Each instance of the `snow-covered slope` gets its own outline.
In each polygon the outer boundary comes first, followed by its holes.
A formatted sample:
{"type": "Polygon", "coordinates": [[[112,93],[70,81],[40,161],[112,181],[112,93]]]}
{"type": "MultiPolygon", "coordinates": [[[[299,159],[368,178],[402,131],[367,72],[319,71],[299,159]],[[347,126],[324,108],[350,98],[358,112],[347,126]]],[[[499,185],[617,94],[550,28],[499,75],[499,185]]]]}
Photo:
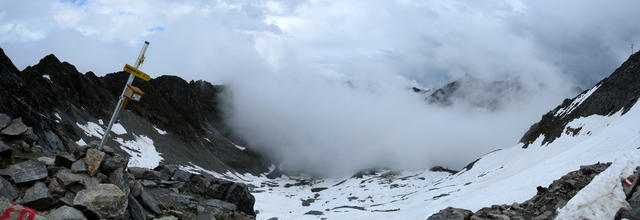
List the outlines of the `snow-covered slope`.
{"type": "MultiPolygon", "coordinates": [[[[625,206],[624,195],[620,186],[620,178],[629,175],[640,163],[640,104],[628,94],[616,99],[604,98],[622,92],[616,85],[620,79],[629,79],[629,74],[638,74],[636,60],[640,60],[640,54],[636,54],[611,76],[599,83],[593,88],[564,103],[543,117],[543,126],[534,126],[526,136],[532,140],[486,154],[469,166],[456,174],[426,171],[407,171],[403,172],[381,171],[365,175],[361,178],[351,177],[315,179],[302,177],[283,177],[272,180],[265,177],[243,176],[241,181],[256,186],[253,193],[256,198],[256,208],[259,220],[275,217],[287,219],[424,219],[449,206],[476,211],[481,208],[497,204],[509,204],[526,201],[536,194],[538,186],[547,186],[567,173],[577,170],[582,166],[602,162],[613,162],[609,168],[594,178],[592,182],[575,196],[559,213],[559,219],[585,218],[594,219],[611,219],[620,207],[625,206]],[[563,130],[557,133],[544,130],[545,126],[563,130]],[[551,139],[545,135],[558,136],[551,139]]],[[[638,93],[635,89],[627,93],[638,93]]]]}
{"type": "MultiPolygon", "coordinates": [[[[574,137],[573,133],[565,134],[550,144],[542,145],[543,136],[526,150],[520,144],[485,155],[468,170],[464,170],[454,175],[441,172],[422,171],[397,173],[389,172],[381,172],[358,179],[349,177],[313,180],[307,185],[285,187],[286,184],[296,184],[296,178],[285,177],[274,180],[263,178],[254,178],[246,182],[258,186],[254,193],[259,220],[275,217],[282,219],[318,219],[324,217],[331,219],[423,219],[440,210],[450,206],[475,210],[495,204],[508,204],[525,201],[535,195],[537,186],[546,186],[556,179],[571,171],[577,170],[582,165],[604,162],[613,162],[617,160],[632,161],[640,161],[640,124],[640,106],[635,106],[624,115],[617,113],[611,116],[590,116],[572,121],[571,125],[583,127],[574,137]],[[304,215],[311,210],[321,211],[323,215],[304,215]],[[303,206],[303,200],[316,199],[308,206],[303,206]],[[311,189],[326,187],[328,189],[315,193],[311,189]]],[[[617,178],[613,183],[619,183],[620,170],[614,170],[607,181],[611,182],[611,178],[617,178]]],[[[625,169],[626,165],[613,166],[609,169],[625,169]]]]}

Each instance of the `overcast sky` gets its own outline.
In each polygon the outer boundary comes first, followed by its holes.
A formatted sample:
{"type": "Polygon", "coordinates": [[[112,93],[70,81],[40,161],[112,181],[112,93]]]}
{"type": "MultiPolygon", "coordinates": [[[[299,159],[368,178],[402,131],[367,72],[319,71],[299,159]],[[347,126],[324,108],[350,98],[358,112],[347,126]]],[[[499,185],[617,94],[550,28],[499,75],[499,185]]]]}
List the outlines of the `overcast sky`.
{"type": "Polygon", "coordinates": [[[99,75],[120,70],[125,63],[133,63],[144,39],[151,42],[147,61],[142,68],[153,76],[165,74],[178,75],[188,79],[203,79],[221,83],[230,75],[261,72],[290,72],[294,70],[300,74],[319,74],[339,77],[370,72],[383,72],[404,76],[424,86],[438,86],[465,73],[493,79],[500,79],[528,72],[557,72],[583,88],[590,86],[609,74],[629,55],[632,41],[640,45],[640,2],[634,0],[612,1],[556,1],[552,0],[532,1],[507,0],[503,1],[358,0],[348,1],[296,0],[184,1],[63,0],[59,1],[0,1],[0,45],[20,69],[35,63],[44,56],[51,53],[75,65],[81,72],[92,71],[99,75]]]}

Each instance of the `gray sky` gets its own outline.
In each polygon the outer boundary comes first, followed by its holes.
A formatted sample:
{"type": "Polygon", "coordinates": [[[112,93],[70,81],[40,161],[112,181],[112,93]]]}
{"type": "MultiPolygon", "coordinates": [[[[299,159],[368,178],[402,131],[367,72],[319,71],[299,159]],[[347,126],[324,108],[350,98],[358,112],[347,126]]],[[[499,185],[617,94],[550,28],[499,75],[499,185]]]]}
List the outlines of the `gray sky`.
{"type": "MultiPolygon", "coordinates": [[[[378,0],[200,1],[65,0],[61,1],[0,1],[0,45],[21,70],[51,53],[75,65],[81,72],[92,71],[99,75],[121,70],[125,63],[133,63],[144,40],[151,42],[143,70],[154,77],[164,74],[178,75],[188,80],[201,79],[229,85],[223,104],[228,124],[253,147],[282,161],[284,167],[324,174],[348,173],[365,168],[384,166],[407,169],[420,169],[435,165],[459,168],[486,152],[515,145],[524,132],[545,113],[576,93],[572,86],[588,88],[617,68],[630,55],[630,43],[640,44],[640,1],[540,0],[536,1],[378,0]],[[437,87],[467,74],[485,81],[518,78],[523,82],[523,89],[507,97],[503,108],[497,111],[476,108],[456,99],[452,107],[444,108],[425,105],[423,98],[409,91],[410,86],[437,87]]],[[[487,94],[492,98],[504,94],[487,94]]]]}
{"type": "Polygon", "coordinates": [[[405,76],[425,86],[438,86],[465,73],[496,79],[532,72],[553,72],[565,76],[582,87],[588,87],[607,75],[629,55],[631,42],[640,43],[640,26],[633,22],[640,21],[640,2],[631,0],[621,1],[518,1],[457,1],[411,0],[381,1],[374,0],[328,1],[319,0],[189,1],[62,0],[58,1],[0,1],[0,44],[20,69],[33,64],[50,52],[76,66],[81,72],[94,71],[99,75],[120,70],[125,63],[133,63],[143,40],[151,41],[147,63],[143,68],[153,76],[164,74],[178,75],[188,79],[204,79],[222,83],[229,75],[260,72],[296,72],[309,75],[310,70],[318,74],[340,76],[376,71],[405,76]]]}

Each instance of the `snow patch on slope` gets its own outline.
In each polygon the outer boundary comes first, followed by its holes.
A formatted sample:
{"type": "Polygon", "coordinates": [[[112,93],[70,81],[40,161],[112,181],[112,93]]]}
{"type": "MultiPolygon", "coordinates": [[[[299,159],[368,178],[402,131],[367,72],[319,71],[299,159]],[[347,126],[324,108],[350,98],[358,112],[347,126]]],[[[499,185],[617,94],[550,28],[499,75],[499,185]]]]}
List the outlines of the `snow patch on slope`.
{"type": "Polygon", "coordinates": [[[235,144],[234,145],[235,147],[241,150],[246,150],[246,148],[242,146],[235,144]]]}
{"type": "Polygon", "coordinates": [[[104,129],[99,125],[95,123],[91,122],[87,122],[86,126],[76,122],[76,124],[79,128],[83,130],[86,135],[95,137],[102,138],[104,133],[104,129]]]}
{"type": "Polygon", "coordinates": [[[155,126],[152,127],[161,135],[165,135],[167,132],[158,128],[155,126]]]}
{"type": "Polygon", "coordinates": [[[158,166],[163,159],[160,153],[158,152],[153,144],[153,140],[146,136],[142,135],[138,136],[138,135],[133,134],[135,140],[126,140],[126,141],[121,138],[115,138],[115,141],[121,144],[120,148],[126,152],[131,156],[128,165],[130,167],[140,167],[152,169],[158,166]]]}
{"type": "Polygon", "coordinates": [[[80,146],[84,146],[87,145],[85,141],[81,138],[79,141],[75,142],[76,144],[80,146]]]}
{"type": "Polygon", "coordinates": [[[118,135],[126,134],[127,132],[125,128],[120,124],[118,123],[113,123],[115,124],[111,127],[113,128],[110,130],[118,135]]]}
{"type": "Polygon", "coordinates": [[[568,106],[564,108],[558,110],[554,116],[556,117],[563,116],[570,113],[574,110],[580,105],[591,95],[599,88],[599,85],[592,87],[588,92],[587,92],[579,96],[568,106]]]}

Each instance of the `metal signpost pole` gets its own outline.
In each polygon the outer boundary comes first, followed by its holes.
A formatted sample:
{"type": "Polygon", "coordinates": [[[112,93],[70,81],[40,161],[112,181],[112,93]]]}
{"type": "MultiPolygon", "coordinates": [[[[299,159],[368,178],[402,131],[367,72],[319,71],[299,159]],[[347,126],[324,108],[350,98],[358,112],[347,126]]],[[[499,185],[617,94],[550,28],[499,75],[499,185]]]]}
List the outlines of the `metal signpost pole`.
{"type": "MultiPolygon", "coordinates": [[[[129,77],[126,84],[120,97],[117,105],[106,129],[102,139],[98,147],[98,150],[102,150],[103,147],[107,140],[112,127],[117,118],[120,111],[125,98],[124,95],[127,88],[133,81],[135,77],[134,75],[130,73],[129,77]]],[[[144,45],[138,58],[135,67],[136,69],[140,67],[140,66],[144,61],[145,58],[144,55],[149,45],[149,42],[145,41],[144,45]]]]}

